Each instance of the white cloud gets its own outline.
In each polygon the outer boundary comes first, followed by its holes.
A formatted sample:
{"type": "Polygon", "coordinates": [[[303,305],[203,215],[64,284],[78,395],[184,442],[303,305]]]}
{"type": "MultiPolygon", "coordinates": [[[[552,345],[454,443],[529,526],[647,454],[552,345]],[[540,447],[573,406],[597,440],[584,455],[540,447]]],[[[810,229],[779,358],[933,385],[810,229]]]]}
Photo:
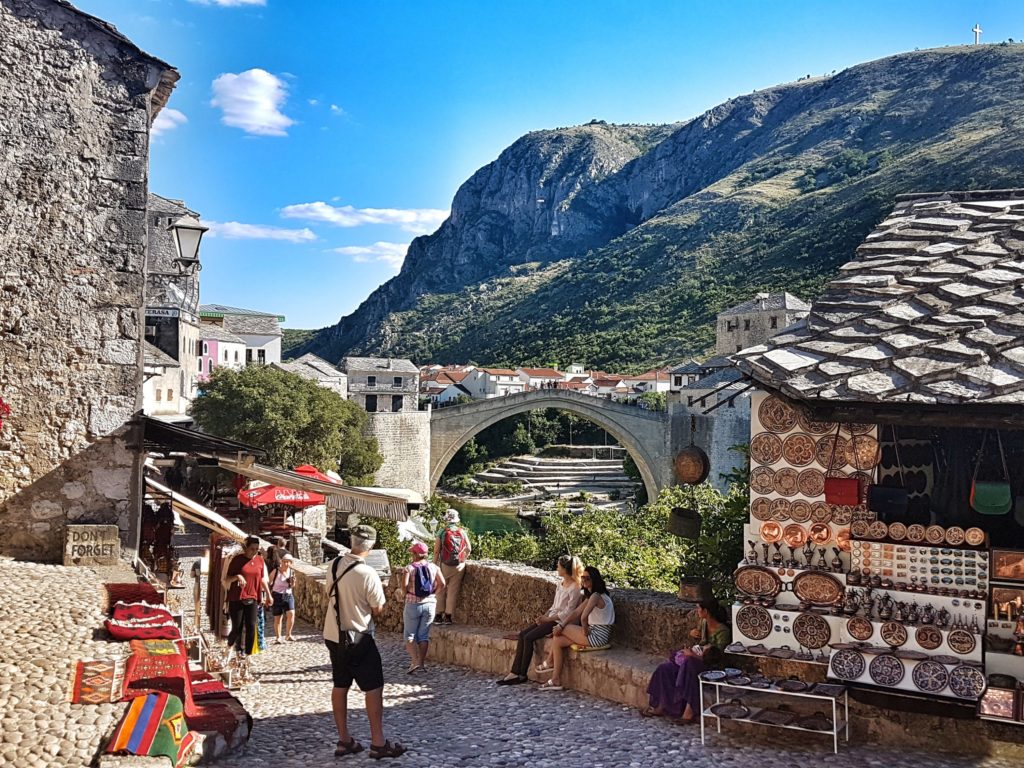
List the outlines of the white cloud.
{"type": "Polygon", "coordinates": [[[285,82],[263,69],[255,68],[238,74],[228,73],[222,74],[213,81],[214,98],[210,104],[223,110],[222,123],[254,135],[287,136],[287,128],[296,122],[280,111],[287,97],[287,86],[285,82]]]}
{"type": "Polygon", "coordinates": [[[331,113],[341,116],[346,115],[345,110],[336,104],[331,104],[330,109],[331,113]]]}
{"type": "Polygon", "coordinates": [[[357,208],[350,205],[333,206],[319,200],[318,202],[289,205],[282,209],[281,214],[284,218],[292,218],[327,223],[346,228],[375,224],[399,225],[404,231],[416,234],[422,234],[434,231],[449,215],[448,210],[432,209],[397,209],[357,208]]]}
{"type": "Polygon", "coordinates": [[[178,110],[169,108],[163,108],[151,126],[151,136],[157,136],[172,130],[187,122],[188,120],[185,114],[178,110]]]}
{"type": "Polygon", "coordinates": [[[266,6],[266,0],[188,0],[191,2],[204,5],[215,5],[223,7],[256,6],[266,6]]]}
{"type": "Polygon", "coordinates": [[[401,266],[406,254],[409,244],[404,244],[380,241],[367,246],[349,246],[332,249],[333,252],[352,257],[353,261],[358,263],[383,262],[397,271],[401,266]]]}
{"type": "Polygon", "coordinates": [[[320,102],[316,99],[308,99],[308,104],[311,106],[317,106],[320,102]]]}
{"type": "Polygon", "coordinates": [[[266,225],[258,225],[235,222],[213,222],[204,220],[205,224],[210,227],[209,235],[223,237],[227,239],[245,239],[276,240],[297,243],[314,241],[318,238],[309,228],[291,229],[266,225]]]}

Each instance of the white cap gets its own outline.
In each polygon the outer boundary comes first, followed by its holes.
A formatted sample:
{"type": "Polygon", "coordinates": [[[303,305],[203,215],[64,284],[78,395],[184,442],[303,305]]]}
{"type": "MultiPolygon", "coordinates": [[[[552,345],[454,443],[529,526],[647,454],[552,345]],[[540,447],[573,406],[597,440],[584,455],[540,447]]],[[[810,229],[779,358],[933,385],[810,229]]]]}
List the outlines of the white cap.
{"type": "Polygon", "coordinates": [[[457,523],[461,520],[458,511],[453,508],[449,508],[445,513],[444,518],[445,522],[450,523],[457,523]]]}
{"type": "Polygon", "coordinates": [[[292,555],[290,554],[285,554],[282,558],[283,561],[293,561],[294,559],[292,555]]]}

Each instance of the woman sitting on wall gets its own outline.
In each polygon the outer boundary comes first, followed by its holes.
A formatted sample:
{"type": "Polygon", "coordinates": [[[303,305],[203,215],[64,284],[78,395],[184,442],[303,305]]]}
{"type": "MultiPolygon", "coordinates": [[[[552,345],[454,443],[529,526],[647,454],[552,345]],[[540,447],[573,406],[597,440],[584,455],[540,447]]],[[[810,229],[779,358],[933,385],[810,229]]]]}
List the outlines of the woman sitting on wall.
{"type": "Polygon", "coordinates": [[[586,568],[582,578],[585,600],[567,619],[556,625],[552,631],[553,638],[551,643],[552,665],[550,669],[538,667],[536,671],[542,673],[550,671],[552,678],[541,686],[539,690],[558,691],[563,690],[560,680],[562,661],[565,649],[572,645],[594,648],[604,647],[609,644],[615,619],[614,606],[602,576],[597,568],[591,566],[586,568]]]}
{"type": "Polygon", "coordinates": [[[498,685],[515,685],[528,682],[527,675],[532,658],[535,641],[550,635],[557,625],[566,621],[577,607],[582,599],[581,589],[583,569],[582,562],[576,557],[569,555],[562,555],[558,560],[556,568],[561,581],[556,589],[553,603],[546,613],[538,617],[533,624],[518,632],[516,652],[510,673],[504,678],[497,681],[498,685]]]}
{"type": "Polygon", "coordinates": [[[700,711],[700,691],[699,674],[708,667],[718,664],[725,648],[730,642],[730,631],[726,623],[726,611],[716,599],[704,599],[695,610],[700,619],[699,628],[692,630],[689,637],[697,642],[692,646],[671,653],[669,660],[659,665],[653,674],[647,690],[649,696],[650,706],[640,712],[645,716],[664,716],[679,718],[679,722],[687,724],[695,722],[700,711]]]}

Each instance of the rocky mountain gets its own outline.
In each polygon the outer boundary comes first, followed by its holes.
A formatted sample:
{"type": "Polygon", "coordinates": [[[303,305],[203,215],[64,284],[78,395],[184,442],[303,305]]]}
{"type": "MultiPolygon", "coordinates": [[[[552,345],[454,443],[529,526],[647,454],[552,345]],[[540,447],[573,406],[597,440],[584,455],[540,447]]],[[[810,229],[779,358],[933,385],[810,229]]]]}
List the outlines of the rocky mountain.
{"type": "Polygon", "coordinates": [[[762,290],[786,289],[811,300],[901,192],[1024,186],[1024,45],[998,44],[905,53],[854,67],[829,77],[811,78],[732,99],[687,122],[669,126],[589,125],[529,133],[472,176],[456,193],[451,216],[434,234],[413,241],[400,274],[377,289],[351,316],[298,342],[290,353],[311,351],[333,361],[349,353],[407,356],[420,361],[561,364],[577,360],[596,367],[629,367],[676,361],[711,346],[715,313],[762,290]]]}

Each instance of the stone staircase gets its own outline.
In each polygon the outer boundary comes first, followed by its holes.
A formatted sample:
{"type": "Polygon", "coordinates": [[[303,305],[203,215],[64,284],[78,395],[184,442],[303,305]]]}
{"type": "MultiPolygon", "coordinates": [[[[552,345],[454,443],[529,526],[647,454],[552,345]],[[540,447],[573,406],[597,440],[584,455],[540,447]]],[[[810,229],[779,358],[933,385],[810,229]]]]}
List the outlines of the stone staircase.
{"type": "Polygon", "coordinates": [[[618,490],[623,497],[633,492],[637,484],[624,474],[622,460],[566,458],[544,458],[531,456],[511,458],[496,466],[476,474],[475,479],[480,482],[503,483],[519,480],[527,490],[536,493],[569,494],[584,491],[596,494],[605,494],[618,490]]]}

